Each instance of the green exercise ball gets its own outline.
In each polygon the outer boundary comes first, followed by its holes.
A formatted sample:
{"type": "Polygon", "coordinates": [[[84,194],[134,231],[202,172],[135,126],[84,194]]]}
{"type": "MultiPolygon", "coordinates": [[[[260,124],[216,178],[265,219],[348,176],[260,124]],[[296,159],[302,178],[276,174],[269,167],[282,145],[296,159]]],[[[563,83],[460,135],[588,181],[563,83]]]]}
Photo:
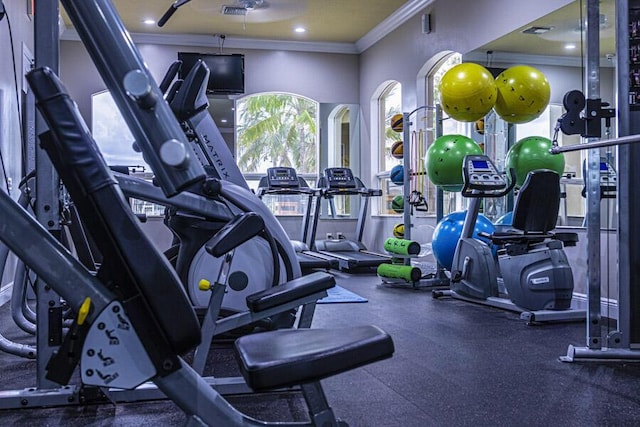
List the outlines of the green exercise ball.
{"type": "Polygon", "coordinates": [[[565,161],[563,154],[551,154],[549,151],[552,144],[551,140],[547,138],[538,136],[531,136],[522,139],[515,143],[509,150],[506,157],[506,165],[507,169],[513,168],[516,173],[518,187],[523,184],[528,173],[533,170],[542,169],[547,169],[555,171],[560,175],[564,173],[565,161]]]}
{"type": "Polygon", "coordinates": [[[453,135],[444,135],[436,139],[428,149],[425,158],[425,165],[428,176],[432,183],[446,191],[460,191],[463,185],[462,168],[463,160],[466,155],[473,154],[482,154],[483,152],[480,146],[470,138],[463,135],[451,134],[453,135]]]}
{"type": "Polygon", "coordinates": [[[496,102],[497,92],[495,81],[491,73],[483,66],[473,63],[462,63],[453,67],[444,74],[439,85],[442,109],[453,119],[464,122],[475,122],[490,112],[496,102]]]}
{"type": "Polygon", "coordinates": [[[393,198],[391,204],[391,208],[394,212],[399,213],[403,213],[404,211],[404,196],[402,195],[398,195],[393,198]]]}
{"type": "Polygon", "coordinates": [[[502,72],[495,80],[497,91],[497,97],[494,108],[498,115],[507,122],[517,124],[529,122],[540,116],[547,106],[550,99],[550,85],[545,75],[534,67],[523,65],[518,65],[509,68],[502,72]]]}

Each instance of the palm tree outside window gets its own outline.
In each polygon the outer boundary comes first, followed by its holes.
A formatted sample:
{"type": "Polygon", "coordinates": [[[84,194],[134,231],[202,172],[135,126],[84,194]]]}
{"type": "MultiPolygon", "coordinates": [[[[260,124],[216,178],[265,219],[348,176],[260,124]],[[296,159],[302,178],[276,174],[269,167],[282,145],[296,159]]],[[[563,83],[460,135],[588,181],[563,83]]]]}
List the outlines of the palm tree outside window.
{"type": "MultiPolygon", "coordinates": [[[[236,159],[249,184],[254,188],[269,167],[286,166],[295,168],[298,175],[304,177],[312,187],[316,182],[318,171],[318,103],[308,98],[293,94],[283,93],[261,93],[247,96],[236,101],[236,129],[236,159]]],[[[263,199],[276,215],[300,215],[304,213],[307,201],[305,196],[270,196],[263,199]]]]}

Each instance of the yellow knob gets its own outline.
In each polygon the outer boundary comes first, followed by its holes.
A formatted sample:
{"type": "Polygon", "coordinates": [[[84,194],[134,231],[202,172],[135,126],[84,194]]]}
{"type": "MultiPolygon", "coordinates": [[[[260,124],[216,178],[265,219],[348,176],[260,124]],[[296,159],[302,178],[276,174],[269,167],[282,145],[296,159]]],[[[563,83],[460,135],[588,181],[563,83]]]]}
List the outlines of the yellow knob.
{"type": "Polygon", "coordinates": [[[211,282],[205,279],[201,279],[199,282],[199,289],[202,291],[207,291],[211,289],[211,282]]]}
{"type": "Polygon", "coordinates": [[[86,297],[80,308],[79,307],[77,322],[78,325],[82,325],[85,321],[89,313],[91,304],[91,299],[88,297],[86,297]]]}

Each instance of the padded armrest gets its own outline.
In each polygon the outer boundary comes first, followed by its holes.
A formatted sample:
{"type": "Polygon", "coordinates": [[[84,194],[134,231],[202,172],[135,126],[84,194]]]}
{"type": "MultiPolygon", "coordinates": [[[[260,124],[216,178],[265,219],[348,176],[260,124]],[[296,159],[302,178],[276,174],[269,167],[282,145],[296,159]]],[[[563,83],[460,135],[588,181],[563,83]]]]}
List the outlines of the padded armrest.
{"type": "Polygon", "coordinates": [[[209,241],[205,247],[206,251],[215,257],[220,257],[225,254],[254,237],[264,230],[265,225],[263,220],[260,216],[253,212],[246,212],[238,215],[218,231],[209,241]]]}
{"type": "Polygon", "coordinates": [[[280,330],[243,336],[234,342],[236,353],[242,374],[250,387],[257,391],[277,388],[312,382],[380,360],[391,357],[394,351],[394,345],[391,337],[376,326],[368,325],[341,329],[298,329],[280,330]]]}
{"type": "Polygon", "coordinates": [[[260,312],[309,295],[331,288],[335,286],[335,278],[330,274],[323,272],[317,272],[303,276],[280,285],[272,287],[260,292],[252,294],[246,297],[247,307],[253,312],[260,312]]]}

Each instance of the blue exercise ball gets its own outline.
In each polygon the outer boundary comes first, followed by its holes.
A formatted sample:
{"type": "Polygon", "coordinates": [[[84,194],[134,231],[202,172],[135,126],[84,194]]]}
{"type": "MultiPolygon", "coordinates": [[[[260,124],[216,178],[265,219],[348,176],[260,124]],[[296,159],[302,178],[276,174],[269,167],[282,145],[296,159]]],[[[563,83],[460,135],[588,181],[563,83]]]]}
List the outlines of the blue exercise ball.
{"type": "MultiPolygon", "coordinates": [[[[448,270],[451,270],[457,243],[462,233],[463,225],[466,215],[466,211],[457,211],[445,216],[437,225],[434,230],[432,240],[432,250],[438,263],[448,270]]],[[[495,226],[490,220],[480,213],[475,226],[473,237],[481,240],[490,245],[490,242],[486,239],[477,237],[479,232],[485,232],[490,234],[495,231],[495,226]]]]}
{"type": "Polygon", "coordinates": [[[512,225],[513,219],[513,213],[514,212],[510,211],[500,217],[495,221],[495,225],[504,225],[508,226],[512,225]]]}
{"type": "Polygon", "coordinates": [[[403,185],[404,179],[404,169],[403,165],[396,165],[391,169],[390,174],[390,179],[394,185],[403,185]]]}

